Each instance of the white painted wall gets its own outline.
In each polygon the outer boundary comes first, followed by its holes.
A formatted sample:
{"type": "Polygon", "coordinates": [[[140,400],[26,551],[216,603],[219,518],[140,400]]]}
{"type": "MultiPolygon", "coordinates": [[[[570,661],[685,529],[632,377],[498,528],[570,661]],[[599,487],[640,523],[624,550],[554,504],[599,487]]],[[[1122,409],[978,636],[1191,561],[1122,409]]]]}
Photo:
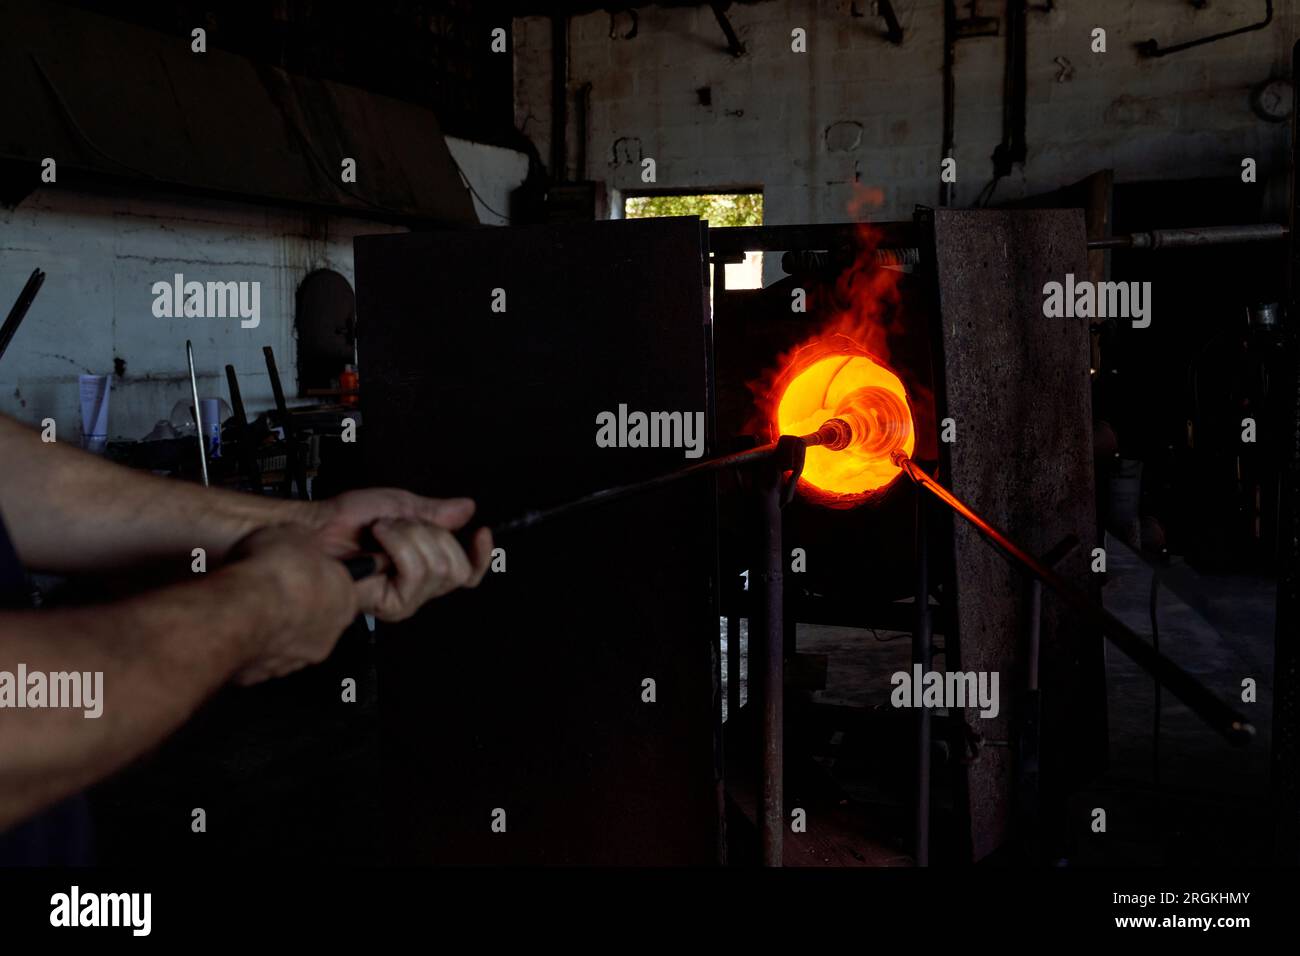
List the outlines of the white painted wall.
{"type": "Polygon", "coordinates": [[[113,373],[115,356],[125,360],[127,374],[116,382],[110,405],[109,433],[115,437],[140,438],[189,393],[185,340],[193,340],[201,394],[228,397],[224,365],[234,364],[249,413],[271,407],[272,397],[261,348],[272,345],[287,393],[296,394],[295,292],[302,278],[316,268],[332,268],[354,282],[352,240],[358,234],[396,231],[396,227],[372,222],[231,203],[178,198],[111,196],[42,188],[12,210],[0,208],[0,309],[6,312],[34,267],[44,269],[48,278],[0,364],[0,411],[32,424],[53,416],[62,440],[76,440],[80,433],[77,375],[113,373]],[[261,320],[258,328],[242,329],[239,319],[157,318],[152,313],[154,281],[169,281],[176,272],[196,281],[256,281],[261,283],[261,320]]]}
{"type": "Polygon", "coordinates": [[[450,136],[445,139],[451,155],[461,171],[462,179],[473,187],[471,195],[480,223],[488,225],[505,225],[510,213],[510,194],[523,183],[528,171],[528,158],[525,154],[497,146],[487,145],[450,136]]]}
{"type": "MultiPolygon", "coordinates": [[[[628,14],[595,13],[570,20],[570,91],[590,82],[589,174],[615,190],[648,188],[639,179],[641,155],[656,158],[659,188],[763,187],[767,224],[848,221],[855,186],[879,187],[884,201],[871,218],[909,219],[915,203],[937,205],[942,131],[942,4],[936,0],[894,0],[906,37],[902,46],[888,44],[869,0],[773,0],[729,5],[727,13],[749,52],[733,59],[708,5],[682,8],[642,6],[634,39],[628,14]],[[791,52],[791,29],[807,30],[808,54],[791,52]],[[699,105],[696,89],[709,86],[713,104],[699,105]]],[[[1133,46],[1151,37],[1166,45],[1258,21],[1265,7],[1259,0],[1218,0],[1199,12],[1184,0],[1056,0],[1052,13],[1030,10],[1028,29],[1028,163],[998,186],[997,200],[1049,191],[1111,166],[1120,182],[1238,174],[1243,155],[1258,159],[1261,185],[1281,216],[1286,191],[1288,124],[1267,124],[1251,111],[1250,90],[1271,76],[1289,74],[1290,54],[1300,21],[1295,0],[1278,0],[1272,27],[1162,59],[1140,59],[1133,46]],[[1108,53],[1090,52],[1091,30],[1106,28],[1108,53]],[[1068,61],[1073,73],[1058,82],[1058,56],[1068,61]]],[[[956,204],[969,205],[991,178],[990,154],[1000,139],[1005,38],[963,40],[956,48],[956,204]]],[[[550,147],[550,22],[543,17],[514,22],[516,123],[546,157],[550,147]]],[[[977,4],[980,14],[1001,15],[1005,5],[991,0],[977,4]]],[[[572,164],[579,134],[570,108],[569,150],[572,164]]]]}
{"type": "MultiPolygon", "coordinates": [[[[63,440],[75,441],[80,433],[77,375],[113,373],[115,357],[126,361],[126,375],[115,382],[110,402],[109,434],[118,438],[140,438],[190,394],[184,343],[193,340],[201,394],[229,398],[223,366],[234,364],[249,414],[271,407],[273,400],[261,348],[272,345],[288,395],[296,394],[296,343],[293,327],[296,289],[307,273],[320,268],[335,269],[355,285],[352,240],[357,235],[401,231],[399,227],[360,219],[179,196],[100,194],[42,187],[15,209],[0,208],[0,318],[5,314],[34,268],[44,269],[48,278],[0,364],[0,411],[32,424],[52,416],[63,440]],[[261,319],[258,328],[242,329],[239,319],[155,318],[152,283],[171,280],[177,272],[192,280],[261,282],[261,319]]],[[[451,138],[447,142],[465,177],[491,207],[507,213],[509,195],[527,176],[527,156],[507,149],[451,138]]],[[[502,222],[474,200],[483,223],[502,222]]]]}

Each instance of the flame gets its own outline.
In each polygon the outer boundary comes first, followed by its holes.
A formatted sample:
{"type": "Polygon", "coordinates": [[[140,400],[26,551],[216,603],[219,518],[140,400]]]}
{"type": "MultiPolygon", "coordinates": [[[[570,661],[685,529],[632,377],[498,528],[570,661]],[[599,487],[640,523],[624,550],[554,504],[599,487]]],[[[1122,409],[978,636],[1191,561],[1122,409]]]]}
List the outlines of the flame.
{"type": "Polygon", "coordinates": [[[879,235],[867,225],[859,226],[859,250],[854,263],[835,283],[832,318],[815,334],[778,359],[776,371],[763,382],[754,383],[763,429],[772,441],[780,435],[800,435],[815,432],[827,419],[837,417],[848,421],[854,432],[854,443],[842,452],[810,446],[798,490],[810,500],[834,508],[852,508],[882,493],[902,472],[889,458],[897,449],[910,458],[916,443],[913,409],[903,382],[885,361],[889,334],[901,317],[897,315],[899,273],[879,266],[875,256],[879,235]]]}

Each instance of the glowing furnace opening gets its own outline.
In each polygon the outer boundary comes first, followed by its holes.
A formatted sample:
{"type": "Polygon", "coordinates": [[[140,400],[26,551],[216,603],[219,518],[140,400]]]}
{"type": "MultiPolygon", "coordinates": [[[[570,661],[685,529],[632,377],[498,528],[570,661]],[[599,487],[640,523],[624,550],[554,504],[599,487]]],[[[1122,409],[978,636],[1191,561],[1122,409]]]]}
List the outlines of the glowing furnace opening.
{"type": "Polygon", "coordinates": [[[897,375],[862,351],[821,351],[815,356],[801,349],[777,382],[776,433],[798,435],[814,432],[829,418],[842,418],[853,430],[853,441],[847,449],[837,451],[822,447],[809,447],[799,489],[817,502],[835,507],[852,507],[887,487],[901,472],[890,458],[897,451],[910,458],[915,446],[913,419],[904,386],[897,375]]]}

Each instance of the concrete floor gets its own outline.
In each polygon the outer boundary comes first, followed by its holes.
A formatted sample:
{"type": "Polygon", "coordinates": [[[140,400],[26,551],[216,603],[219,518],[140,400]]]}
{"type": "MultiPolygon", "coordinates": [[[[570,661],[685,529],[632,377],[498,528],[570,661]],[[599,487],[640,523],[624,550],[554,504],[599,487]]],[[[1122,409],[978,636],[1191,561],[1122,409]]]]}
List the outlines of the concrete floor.
{"type": "MultiPolygon", "coordinates": [[[[1161,575],[1172,579],[1186,600],[1162,586],[1158,594],[1157,617],[1161,651],[1254,721],[1258,733],[1250,747],[1241,750],[1226,743],[1168,693],[1161,694],[1159,746],[1154,741],[1155,694],[1152,680],[1121,654],[1109,648],[1106,657],[1110,727],[1110,768],[1094,793],[1080,802],[1112,807],[1106,835],[1080,830],[1076,862],[1159,863],[1266,863],[1270,841],[1267,793],[1272,704],[1275,580],[1263,576],[1199,574],[1176,558],[1161,575]],[[1253,677],[1257,685],[1255,703],[1242,702],[1242,680],[1253,677]]],[[[1106,543],[1109,578],[1102,595],[1107,608],[1141,635],[1150,635],[1149,593],[1152,570],[1131,551],[1109,536],[1106,543]]]]}
{"type": "MultiPolygon", "coordinates": [[[[1077,795],[1071,816],[1080,822],[1070,835],[1068,864],[1266,863],[1269,850],[1267,791],[1271,714],[1275,580],[1259,576],[1199,574],[1176,558],[1162,573],[1188,600],[1161,587],[1157,604],[1160,650],[1256,722],[1257,736],[1249,749],[1235,749],[1207,728],[1167,691],[1161,698],[1159,746],[1153,740],[1155,697],[1152,679],[1110,646],[1106,654],[1110,768],[1091,788],[1077,795]],[[1107,810],[1107,832],[1095,834],[1089,825],[1096,806],[1107,810]],[[1256,702],[1242,702],[1242,679],[1256,680],[1256,702]]],[[[910,634],[799,624],[797,640],[799,652],[829,656],[825,689],[812,694],[815,702],[863,708],[888,707],[890,673],[910,668],[910,634]]],[[[1103,604],[1142,636],[1150,636],[1149,596],[1152,568],[1118,541],[1107,539],[1108,579],[1103,591],[1103,604]]],[[[847,790],[871,797],[865,781],[844,781],[847,790]]],[[[726,625],[722,622],[723,682],[727,682],[726,625]]],[[[741,671],[741,696],[747,698],[746,673],[741,671]]],[[[742,621],[742,658],[748,649],[742,621]]]]}

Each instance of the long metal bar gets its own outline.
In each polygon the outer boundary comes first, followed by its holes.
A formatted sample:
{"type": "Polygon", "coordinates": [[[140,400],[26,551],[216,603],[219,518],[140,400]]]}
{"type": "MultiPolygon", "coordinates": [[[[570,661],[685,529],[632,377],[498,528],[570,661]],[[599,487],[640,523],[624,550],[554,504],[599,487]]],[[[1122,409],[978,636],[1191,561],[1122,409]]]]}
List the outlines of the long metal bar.
{"type": "MultiPolygon", "coordinates": [[[[1288,309],[1284,319],[1286,370],[1279,388],[1280,477],[1279,492],[1277,576],[1270,773],[1270,787],[1273,812],[1273,860],[1276,865],[1291,867],[1300,863],[1300,242],[1292,241],[1288,253],[1288,309]]],[[[1300,156],[1300,132],[1296,110],[1300,108],[1300,92],[1293,98],[1289,223],[1300,230],[1300,182],[1295,178],[1300,156]]],[[[1292,70],[1300,69],[1300,42],[1292,51],[1292,70]]]]}
{"type": "Polygon", "coordinates": [[[37,267],[29,277],[0,329],[0,358],[2,358],[25,316],[33,300],[43,284],[46,274],[37,267]]]}
{"type": "Polygon", "coordinates": [[[1250,721],[1223,702],[1207,688],[1178,665],[1149,646],[1133,631],[1075,586],[1010,539],[928,474],[915,461],[898,455],[897,463],[908,477],[969,522],[988,542],[1051,588],[1073,609],[1091,620],[1114,645],[1165,686],[1209,726],[1236,745],[1246,745],[1256,731],[1250,721]]]}
{"type": "Polygon", "coordinates": [[[551,177],[552,183],[564,183],[567,179],[567,90],[569,57],[568,42],[569,19],[567,15],[557,14],[551,17],[551,177]]]}
{"type": "Polygon", "coordinates": [[[1029,583],[1029,631],[1027,643],[1027,690],[1032,693],[1039,691],[1039,663],[1041,640],[1042,582],[1034,577],[1029,583]]]}
{"type": "Polygon", "coordinates": [[[756,448],[710,459],[649,479],[604,489],[565,503],[544,509],[530,511],[518,517],[493,526],[494,536],[516,532],[555,518],[584,511],[597,506],[636,496],[674,484],[685,479],[730,468],[755,464],[773,457],[777,448],[777,443],[770,443],[756,448]]]}
{"type": "Polygon", "coordinates": [[[1263,20],[1241,27],[1162,48],[1155,39],[1149,39],[1137,44],[1138,54],[1148,57],[1161,57],[1250,32],[1262,30],[1268,27],[1273,20],[1274,12],[1272,0],[1266,0],[1266,12],[1263,20]]]}
{"type": "Polygon", "coordinates": [[[1027,0],[1006,0],[1004,19],[1006,27],[1006,58],[1002,108],[1003,122],[1002,140],[992,153],[995,180],[1011,175],[1015,164],[1024,163],[1027,153],[1026,131],[1027,127],[1027,0]]]}
{"type": "Polygon", "coordinates": [[[202,420],[201,411],[193,353],[192,342],[187,340],[186,345],[189,374],[192,391],[193,409],[201,468],[202,480],[205,487],[209,486],[209,478],[206,447],[206,437],[202,420]]]}
{"type": "Polygon", "coordinates": [[[1101,250],[1118,248],[1147,249],[1182,248],[1255,242],[1282,241],[1288,238],[1290,231],[1286,225],[1272,223],[1259,224],[1196,227],[1155,230],[1099,239],[1089,240],[1087,244],[1089,250],[1101,250]]]}
{"type": "Polygon", "coordinates": [[[759,819],[761,857],[764,867],[780,867],[783,863],[784,809],[783,789],[784,699],[784,585],[782,551],[782,471],[778,460],[774,459],[758,469],[760,540],[758,573],[750,577],[757,585],[753,627],[750,632],[750,661],[759,661],[762,710],[762,753],[759,819]],[[761,638],[762,657],[754,656],[755,636],[761,638]]]}
{"type": "Polygon", "coordinates": [[[260,468],[258,464],[256,449],[252,445],[252,431],[250,427],[238,382],[236,370],[233,365],[227,363],[225,367],[233,411],[238,429],[240,456],[246,473],[253,491],[261,494],[262,486],[260,468]]]}
{"type": "MultiPolygon", "coordinates": [[[[865,227],[862,223],[847,222],[810,225],[777,225],[710,228],[708,234],[710,251],[717,254],[743,256],[747,251],[823,250],[843,247],[856,248],[865,227]]],[[[917,239],[916,229],[911,221],[870,223],[869,230],[882,247],[915,246],[917,239]]]]}
{"type": "Polygon", "coordinates": [[[299,496],[305,501],[308,497],[306,479],[299,462],[296,431],[288,411],[287,404],[272,347],[264,346],[263,351],[279,420],[284,432],[286,451],[286,462],[285,497],[291,497],[295,483],[298,488],[299,496]]]}
{"type": "MultiPolygon", "coordinates": [[[[1029,583],[1026,684],[1016,710],[1018,727],[1014,737],[1016,741],[1015,764],[1016,781],[1015,802],[1019,837],[1026,856],[1030,861],[1037,861],[1040,853],[1039,793],[1042,705],[1039,684],[1042,601],[1042,582],[1037,578],[1030,578],[1029,583]]],[[[1078,537],[1070,533],[1041,559],[1046,567],[1054,569],[1080,545],[1078,537]]]]}
{"type": "Polygon", "coordinates": [[[737,726],[740,709],[740,684],[742,671],[741,654],[740,615],[732,614],[727,616],[728,651],[727,656],[727,686],[726,690],[727,718],[733,727],[737,726]]]}
{"type": "MultiPolygon", "coordinates": [[[[716,254],[740,256],[749,251],[825,250],[843,247],[854,248],[859,244],[863,225],[849,223],[812,226],[721,227],[709,229],[710,247],[716,254]]],[[[1089,240],[1086,247],[1091,251],[1114,249],[1153,250],[1261,242],[1286,241],[1290,235],[1289,226],[1276,223],[1265,223],[1153,230],[1089,240]]],[[[880,223],[867,227],[879,242],[875,257],[885,264],[916,264],[921,256],[910,223],[880,223]]]]}
{"type": "MultiPolygon", "coordinates": [[[[916,500],[916,622],[913,636],[912,663],[921,665],[922,673],[929,673],[932,664],[933,636],[932,618],[930,611],[928,506],[926,497],[918,492],[916,500]]],[[[932,712],[930,708],[921,707],[917,714],[917,764],[915,818],[915,860],[917,867],[929,866],[931,761],[932,712]]]]}
{"type": "MultiPolygon", "coordinates": [[[[958,38],[956,0],[943,0],[943,57],[941,74],[942,78],[942,111],[941,162],[953,157],[955,138],[955,49],[958,38]]],[[[939,197],[938,206],[947,207],[952,204],[954,185],[940,176],[939,197]]]]}
{"type": "Polygon", "coordinates": [[[717,22],[727,41],[729,51],[733,57],[743,56],[746,51],[745,47],[725,13],[725,5],[719,0],[713,0],[709,4],[717,22]]]}
{"type": "MultiPolygon", "coordinates": [[[[780,440],[747,450],[711,458],[653,478],[601,490],[571,501],[546,509],[530,511],[516,518],[492,526],[493,536],[516,532],[557,517],[586,510],[592,507],[647,493],[695,476],[717,472],[728,468],[753,465],[774,460],[783,472],[793,469],[797,450],[810,446],[825,445],[836,451],[846,447],[852,436],[850,426],[841,419],[829,419],[817,432],[802,436],[782,436],[780,440]]],[[[797,467],[802,468],[802,457],[798,457],[797,467]]]]}
{"type": "Polygon", "coordinates": [[[892,4],[891,0],[878,0],[877,7],[878,14],[885,20],[886,28],[885,35],[889,42],[895,45],[901,45],[904,40],[904,33],[892,4]]]}

